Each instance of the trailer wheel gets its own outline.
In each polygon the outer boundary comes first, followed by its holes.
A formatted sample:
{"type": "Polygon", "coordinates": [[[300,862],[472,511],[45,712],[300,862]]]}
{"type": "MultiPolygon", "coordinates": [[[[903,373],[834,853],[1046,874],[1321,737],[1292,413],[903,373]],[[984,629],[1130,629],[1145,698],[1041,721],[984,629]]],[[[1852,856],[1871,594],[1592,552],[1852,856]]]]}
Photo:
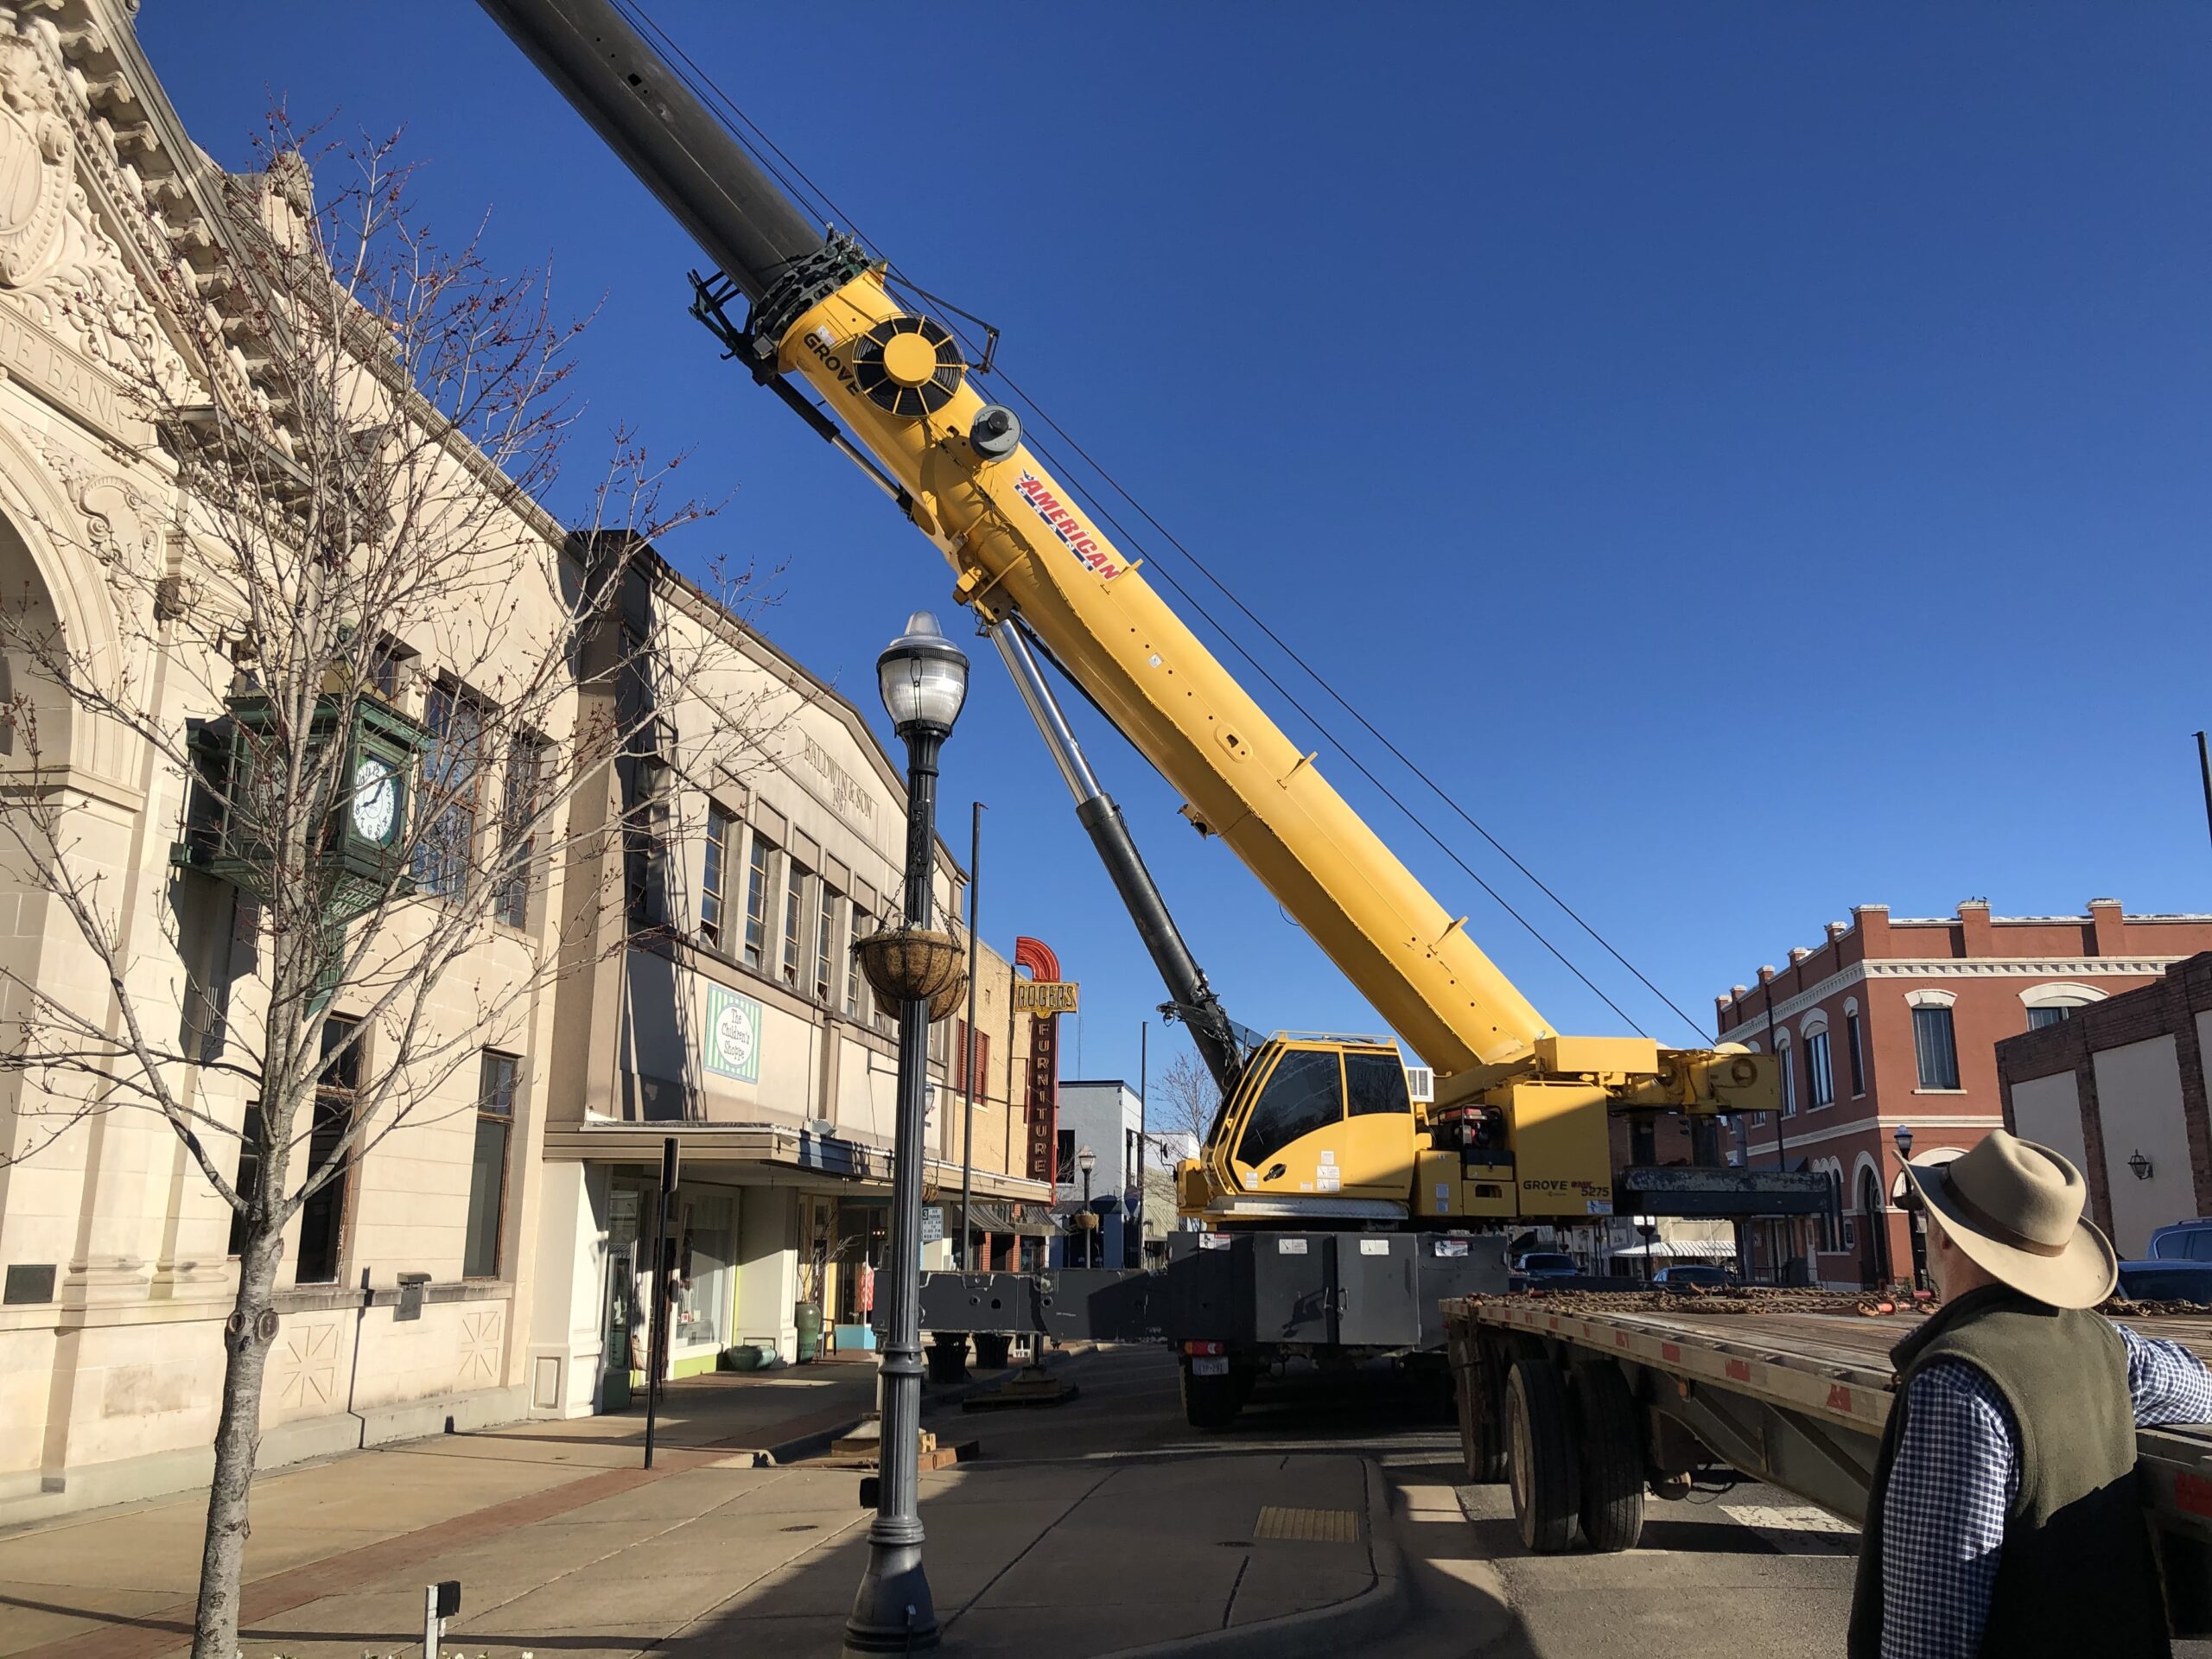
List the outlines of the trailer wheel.
{"type": "Polygon", "coordinates": [[[1645,1465],[1636,1404],[1624,1374],[1618,1364],[1606,1361],[1575,1369],[1574,1393],[1580,1426],[1580,1517],[1585,1535],[1593,1550],[1609,1553],[1632,1549],[1639,1540],[1643,1515],[1645,1465]]]}
{"type": "Polygon", "coordinates": [[[1235,1373],[1213,1376],[1196,1376],[1186,1360],[1179,1368],[1182,1400],[1187,1425],[1195,1430],[1211,1431],[1225,1429],[1236,1420],[1243,1398],[1235,1373]]]}
{"type": "Polygon", "coordinates": [[[1503,1349],[1495,1344],[1481,1344],[1475,1363],[1455,1369],[1457,1403],[1465,1480],[1473,1484],[1502,1484],[1508,1478],[1503,1349]]]}
{"type": "Polygon", "coordinates": [[[1558,1368],[1540,1354],[1524,1353],[1514,1360],[1506,1386],[1510,1489],[1522,1545],[1535,1554],[1553,1554],[1565,1550],[1573,1540],[1580,1505],[1580,1471],[1573,1424],[1565,1384],[1558,1368]]]}

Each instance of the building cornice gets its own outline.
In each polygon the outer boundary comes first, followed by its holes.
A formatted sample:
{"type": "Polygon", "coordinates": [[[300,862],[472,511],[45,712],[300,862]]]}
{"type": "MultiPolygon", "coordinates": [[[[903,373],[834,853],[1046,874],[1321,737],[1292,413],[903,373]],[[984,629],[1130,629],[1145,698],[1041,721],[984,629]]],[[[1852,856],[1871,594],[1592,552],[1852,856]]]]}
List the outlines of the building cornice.
{"type": "MultiPolygon", "coordinates": [[[[2187,958],[2182,955],[2137,955],[2112,957],[1883,958],[1849,965],[1808,988],[1776,1003],[1773,1014],[1777,1025],[1785,1024],[1853,983],[1872,979],[1923,979],[2159,977],[2174,963],[2187,958]]],[[[1768,1012],[1753,993],[1744,1004],[1745,1017],[1720,1030],[1723,1040],[1748,1040],[1764,1033],[1768,1012]]]]}

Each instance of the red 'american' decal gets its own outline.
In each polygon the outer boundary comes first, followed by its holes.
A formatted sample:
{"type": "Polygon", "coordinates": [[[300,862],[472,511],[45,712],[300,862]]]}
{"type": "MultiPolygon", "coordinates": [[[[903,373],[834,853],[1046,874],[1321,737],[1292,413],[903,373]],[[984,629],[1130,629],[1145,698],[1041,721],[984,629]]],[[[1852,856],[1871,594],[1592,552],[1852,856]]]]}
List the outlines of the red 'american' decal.
{"type": "Polygon", "coordinates": [[[1119,575],[1122,569],[1103,543],[1054,493],[1045,480],[1027,471],[1020,473],[1014,488],[1052,531],[1087,567],[1107,581],[1119,575]]]}

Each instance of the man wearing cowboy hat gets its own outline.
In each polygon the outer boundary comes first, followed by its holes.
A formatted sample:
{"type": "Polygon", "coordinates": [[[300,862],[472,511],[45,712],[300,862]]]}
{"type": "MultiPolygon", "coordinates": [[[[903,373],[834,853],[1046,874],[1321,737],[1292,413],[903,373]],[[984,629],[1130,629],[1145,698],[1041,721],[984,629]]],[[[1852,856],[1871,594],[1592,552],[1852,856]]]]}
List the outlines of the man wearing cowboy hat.
{"type": "Polygon", "coordinates": [[[2081,1173],[2059,1154],[1998,1130],[1955,1161],[1905,1170],[1929,1218],[1929,1266],[1943,1305],[1893,1351],[1899,1384],[1876,1465],[1849,1626],[1850,1659],[2031,1659],[2045,1655],[2127,1659],[2170,1652],[2160,1585],[2135,1478],[2137,1427],[2212,1421],[2212,1374],[2177,1344],[2148,1340],[2088,1311],[2113,1294],[2117,1266],[2112,1246],[2082,1214],[2086,1190],[2081,1173]]]}

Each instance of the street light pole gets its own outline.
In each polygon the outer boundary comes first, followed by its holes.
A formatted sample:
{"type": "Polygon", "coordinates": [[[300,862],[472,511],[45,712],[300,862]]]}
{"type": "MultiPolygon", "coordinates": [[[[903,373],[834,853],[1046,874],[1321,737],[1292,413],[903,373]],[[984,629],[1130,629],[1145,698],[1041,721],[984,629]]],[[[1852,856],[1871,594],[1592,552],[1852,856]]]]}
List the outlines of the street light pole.
{"type": "MultiPolygon", "coordinates": [[[[926,997],[908,996],[900,1004],[893,1199],[889,1236],[890,1306],[879,1372],[882,1401],[877,1514],[868,1532],[869,1559],[844,1631],[847,1654],[900,1653],[937,1647],[940,1635],[922,1559],[923,1529],[918,1513],[918,1431],[922,1375],[918,1301],[922,1152],[925,1122],[930,1003],[926,997]]],[[[905,918],[908,930],[927,930],[932,913],[931,872],[938,755],[964,701],[968,662],[926,611],[911,616],[906,632],[883,652],[877,666],[883,702],[908,751],[905,918]]]]}
{"type": "Polygon", "coordinates": [[[1083,1212],[1086,1218],[1084,1228],[1085,1246],[1084,1266],[1095,1266],[1093,1236],[1096,1230],[1090,1207],[1092,1175],[1096,1166],[1096,1155],[1087,1144],[1078,1151],[1077,1160],[1082,1180],[1083,1194],[1083,1212]]]}
{"type": "Polygon", "coordinates": [[[968,925],[969,935],[967,1020],[963,1067],[964,1079],[962,1189],[958,1266],[963,1272],[973,1271],[973,1240],[970,1220],[972,1204],[972,1137],[977,1053],[980,1045],[976,1029],[979,935],[977,930],[980,898],[980,830],[984,803],[972,803],[968,925]]]}

